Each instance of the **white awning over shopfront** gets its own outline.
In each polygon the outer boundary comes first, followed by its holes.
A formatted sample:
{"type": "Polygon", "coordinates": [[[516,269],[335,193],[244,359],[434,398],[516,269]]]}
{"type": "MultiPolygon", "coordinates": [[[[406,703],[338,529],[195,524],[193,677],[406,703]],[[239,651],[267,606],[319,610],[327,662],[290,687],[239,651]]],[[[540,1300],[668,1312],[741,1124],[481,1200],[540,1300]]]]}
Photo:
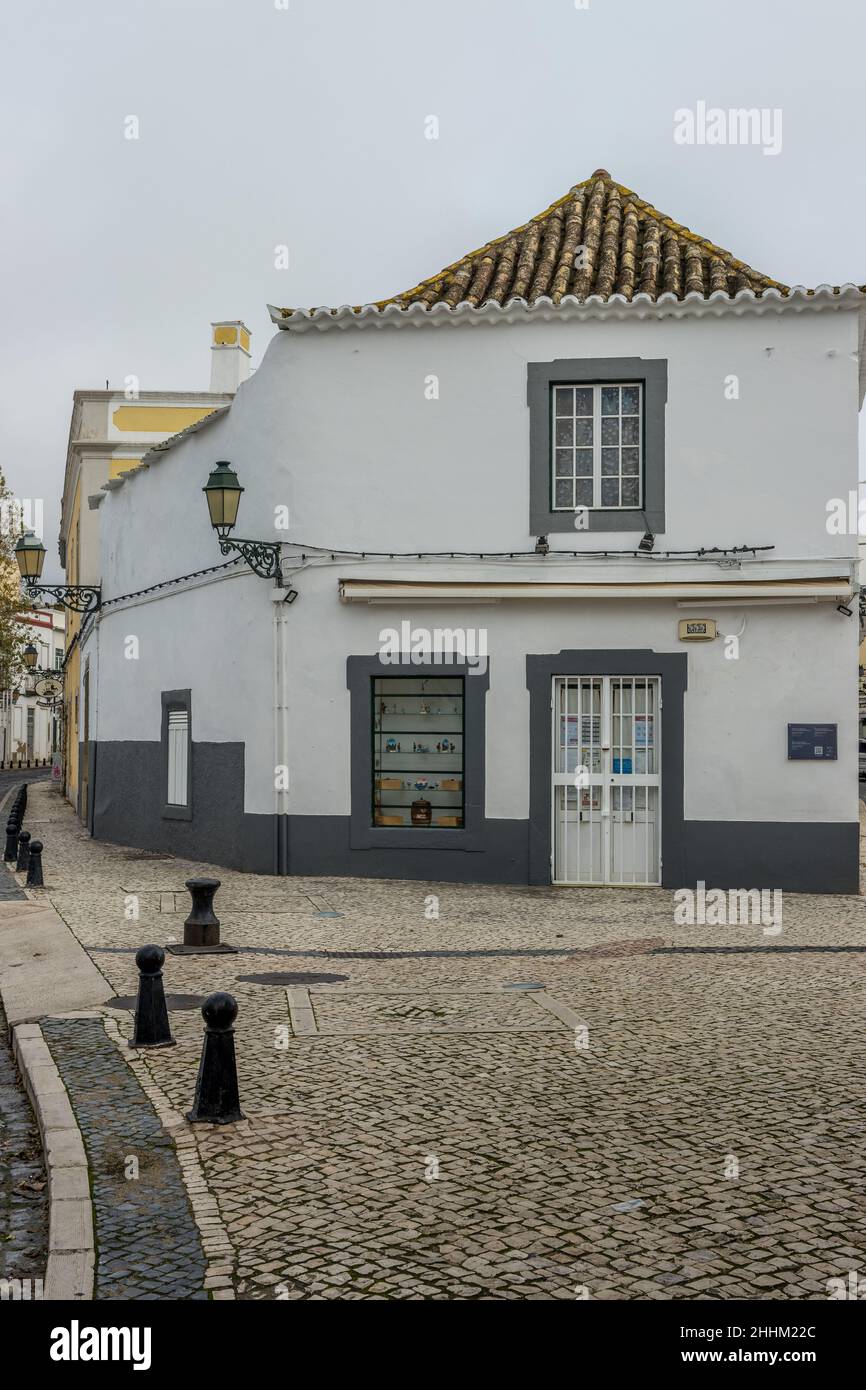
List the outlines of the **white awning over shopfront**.
{"type": "Polygon", "coordinates": [[[852,585],[849,576],[809,579],[693,581],[596,583],[535,581],[513,582],[409,581],[344,579],[339,581],[340,600],[347,603],[431,603],[566,600],[618,599],[671,600],[681,604],[691,601],[705,603],[722,602],[840,602],[852,597],[852,585]]]}

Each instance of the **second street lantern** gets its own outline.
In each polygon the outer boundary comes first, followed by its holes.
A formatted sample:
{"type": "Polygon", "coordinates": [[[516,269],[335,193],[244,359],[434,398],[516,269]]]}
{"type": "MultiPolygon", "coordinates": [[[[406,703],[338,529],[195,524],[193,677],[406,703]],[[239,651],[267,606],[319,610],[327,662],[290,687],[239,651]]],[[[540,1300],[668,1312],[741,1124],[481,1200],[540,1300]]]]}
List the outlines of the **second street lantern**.
{"type": "Polygon", "coordinates": [[[236,474],[228,461],[218,461],[211,473],[203,490],[206,495],[211,523],[221,539],[225,538],[236,523],[241,493],[245,491],[239,482],[236,474]]]}
{"type": "Polygon", "coordinates": [[[15,546],[15,556],[20,575],[29,597],[37,601],[45,595],[51,595],[56,603],[71,610],[85,613],[99,609],[101,601],[101,590],[99,586],[79,585],[50,585],[37,583],[42,573],[46,551],[40,539],[32,531],[21,534],[15,546]]]}
{"type": "Polygon", "coordinates": [[[38,580],[42,572],[46,551],[41,541],[32,531],[20,535],[15,547],[15,556],[20,575],[24,579],[30,581],[38,580]]]}

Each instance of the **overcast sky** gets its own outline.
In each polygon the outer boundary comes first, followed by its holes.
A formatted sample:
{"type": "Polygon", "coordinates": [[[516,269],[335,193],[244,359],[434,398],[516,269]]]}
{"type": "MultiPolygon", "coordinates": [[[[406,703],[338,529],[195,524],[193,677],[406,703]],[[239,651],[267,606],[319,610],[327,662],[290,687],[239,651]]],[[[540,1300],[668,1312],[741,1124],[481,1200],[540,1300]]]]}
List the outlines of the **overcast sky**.
{"type": "Polygon", "coordinates": [[[866,23],[862,0],[733,0],[713,8],[683,0],[518,0],[42,0],[5,9],[0,97],[4,135],[0,157],[3,238],[2,463],[16,496],[45,498],[45,543],[54,558],[72,391],[138,376],[142,390],[207,388],[209,377],[209,323],[219,318],[243,318],[252,331],[255,365],[273,332],[264,306],[360,303],[401,291],[538,212],[600,166],[662,210],[772,277],[790,284],[866,283],[862,57],[866,23]],[[708,106],[781,111],[781,150],[767,155],[761,146],[677,144],[674,112],[708,106]],[[277,245],[289,247],[289,269],[274,269],[277,245]],[[139,139],[123,137],[128,116],[138,117],[139,139]],[[428,116],[438,118],[439,139],[426,139],[428,116]]]}

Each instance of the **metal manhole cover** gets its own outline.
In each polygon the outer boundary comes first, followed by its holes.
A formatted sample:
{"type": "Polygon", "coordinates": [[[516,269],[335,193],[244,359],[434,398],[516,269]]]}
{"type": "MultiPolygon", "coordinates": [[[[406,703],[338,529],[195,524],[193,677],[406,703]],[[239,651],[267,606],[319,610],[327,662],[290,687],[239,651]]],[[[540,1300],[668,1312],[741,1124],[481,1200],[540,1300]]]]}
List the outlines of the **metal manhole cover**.
{"type": "Polygon", "coordinates": [[[272,972],[268,973],[246,975],[237,977],[240,981],[269,986],[285,987],[295,985],[331,984],[344,982],[350,979],[349,975],[309,972],[272,972]]]}
{"type": "MultiPolygon", "coordinates": [[[[168,1011],[180,1011],[200,1009],[205,1001],[205,997],[191,994],[167,994],[165,998],[168,1011]]],[[[108,1000],[106,1006],[120,1010],[135,1010],[137,1003],[137,996],[122,996],[108,1000]]]]}

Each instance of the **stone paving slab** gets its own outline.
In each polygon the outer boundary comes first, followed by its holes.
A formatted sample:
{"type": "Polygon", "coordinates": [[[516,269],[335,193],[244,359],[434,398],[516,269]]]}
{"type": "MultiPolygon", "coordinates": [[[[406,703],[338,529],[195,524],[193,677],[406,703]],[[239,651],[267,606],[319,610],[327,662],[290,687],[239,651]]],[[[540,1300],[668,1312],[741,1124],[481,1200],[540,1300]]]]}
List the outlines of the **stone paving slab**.
{"type": "MultiPolygon", "coordinates": [[[[866,952],[790,951],[788,946],[866,947],[866,908],[862,899],[785,895],[783,933],[769,939],[759,927],[676,926],[672,894],[659,889],[584,890],[514,889],[340,879],[266,879],[91,841],[53,789],[30,789],[52,865],[51,901],[119,997],[136,993],[135,948],[182,937],[185,878],[212,874],[223,881],[215,906],[238,956],[166,958],[166,988],[181,995],[229,989],[239,1001],[236,1041],[243,1123],[221,1128],[185,1124],[199,1062],[203,1024],[196,1011],[171,1014],[177,1048],[122,1057],[132,1014],[105,1009],[107,1038],[139,1082],[177,1152],[207,1262],[207,1290],[220,1297],[296,1299],[827,1298],[827,1281],[866,1268],[863,1148],[866,1131],[866,1052],[862,1041],[866,952]],[[285,973],[342,974],[343,984],[305,990],[313,1011],[335,1025],[328,1034],[295,1033],[285,973]],[[514,985],[539,987],[561,1012],[545,1012],[514,985]],[[460,1029],[423,1015],[445,997],[460,1029]],[[340,1010],[365,1024],[357,1033],[340,1032],[340,1010]],[[396,1007],[412,995],[425,1001],[416,1015],[396,1007]],[[723,954],[672,947],[761,948],[723,954]],[[525,1030],[521,1021],[530,1007],[545,1024],[525,1030]],[[431,894],[438,898],[438,919],[424,914],[431,894]]],[[[70,1034],[69,1057],[87,1049],[70,1034]]]]}
{"type": "Polygon", "coordinates": [[[105,978],[57,913],[42,889],[38,900],[0,902],[0,992],[10,1028],[38,1019],[47,1013],[99,1004],[110,998],[112,992],[105,978]]]}

